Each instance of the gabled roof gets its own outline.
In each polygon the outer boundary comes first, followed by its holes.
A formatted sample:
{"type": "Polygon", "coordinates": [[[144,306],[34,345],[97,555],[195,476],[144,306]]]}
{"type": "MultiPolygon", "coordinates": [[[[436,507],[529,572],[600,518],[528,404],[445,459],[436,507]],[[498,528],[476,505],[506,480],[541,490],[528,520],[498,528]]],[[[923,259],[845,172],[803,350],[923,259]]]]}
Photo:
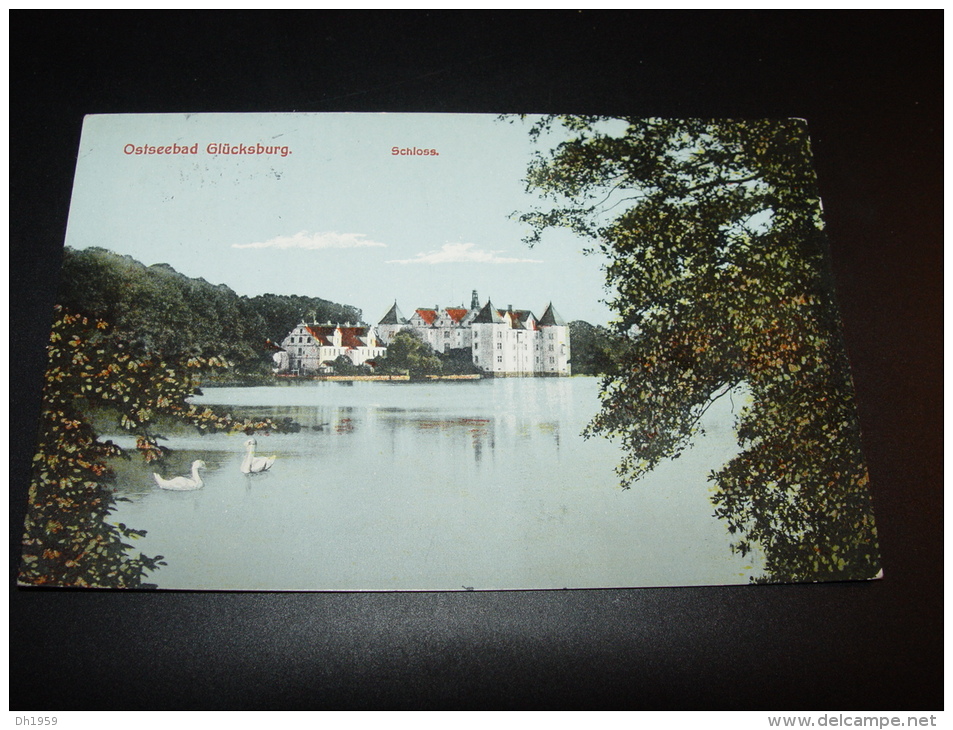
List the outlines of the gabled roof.
{"type": "Polygon", "coordinates": [[[491,323],[503,323],[503,319],[499,312],[493,308],[492,302],[488,300],[486,304],[472,321],[472,324],[491,323]]]}
{"type": "Polygon", "coordinates": [[[416,312],[425,323],[431,326],[436,319],[438,315],[437,310],[433,309],[417,309],[416,312]]]}
{"type": "Polygon", "coordinates": [[[566,323],[556,311],[551,303],[547,307],[539,322],[540,326],[566,326],[566,323]]]}
{"type": "Polygon", "coordinates": [[[319,345],[326,346],[332,346],[330,339],[333,335],[336,328],[335,326],[307,325],[306,328],[319,345]]]}
{"type": "Polygon", "coordinates": [[[364,347],[365,344],[362,338],[366,335],[366,327],[340,327],[342,346],[350,349],[364,347]]]}
{"type": "Polygon", "coordinates": [[[333,347],[333,339],[336,329],[341,331],[341,347],[348,348],[358,348],[367,346],[365,340],[368,334],[368,327],[361,326],[321,325],[314,324],[306,326],[308,331],[316,341],[319,346],[333,347]]]}
{"type": "Polygon", "coordinates": [[[510,316],[511,320],[511,327],[514,329],[527,329],[528,323],[532,328],[532,324],[535,323],[535,318],[530,310],[514,310],[507,312],[510,316]]]}
{"type": "Polygon", "coordinates": [[[387,312],[380,321],[379,324],[398,324],[402,325],[409,324],[400,311],[395,300],[394,304],[387,312]]]}
{"type": "Polygon", "coordinates": [[[464,318],[468,314],[469,310],[461,308],[446,308],[446,312],[453,322],[460,323],[464,318]]]}

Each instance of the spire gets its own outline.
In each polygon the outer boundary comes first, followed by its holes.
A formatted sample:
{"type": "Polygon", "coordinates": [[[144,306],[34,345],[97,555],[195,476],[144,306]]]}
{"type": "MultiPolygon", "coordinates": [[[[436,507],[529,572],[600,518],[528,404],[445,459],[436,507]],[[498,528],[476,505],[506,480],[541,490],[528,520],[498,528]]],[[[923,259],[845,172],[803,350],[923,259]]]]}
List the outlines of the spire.
{"type": "Polygon", "coordinates": [[[538,323],[542,326],[566,326],[566,323],[556,311],[550,302],[538,323]]]}
{"type": "Polygon", "coordinates": [[[502,323],[503,319],[493,307],[492,303],[489,299],[487,303],[472,321],[473,324],[490,323],[502,323]]]}
{"type": "Polygon", "coordinates": [[[403,325],[408,323],[400,311],[395,300],[394,304],[382,318],[379,322],[379,324],[399,324],[403,325]]]}

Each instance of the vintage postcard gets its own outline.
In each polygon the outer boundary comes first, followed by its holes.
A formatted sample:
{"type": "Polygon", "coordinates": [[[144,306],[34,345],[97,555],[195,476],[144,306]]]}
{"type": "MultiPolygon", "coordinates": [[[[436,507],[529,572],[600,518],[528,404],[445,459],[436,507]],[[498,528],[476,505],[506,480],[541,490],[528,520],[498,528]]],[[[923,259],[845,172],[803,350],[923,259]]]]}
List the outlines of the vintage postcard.
{"type": "Polygon", "coordinates": [[[77,163],[24,536],[20,585],[119,588],[346,591],[555,589],[867,580],[880,576],[879,553],[850,375],[842,343],[806,122],[799,120],[724,120],[429,114],[274,114],[103,115],[86,117],[77,163]]]}

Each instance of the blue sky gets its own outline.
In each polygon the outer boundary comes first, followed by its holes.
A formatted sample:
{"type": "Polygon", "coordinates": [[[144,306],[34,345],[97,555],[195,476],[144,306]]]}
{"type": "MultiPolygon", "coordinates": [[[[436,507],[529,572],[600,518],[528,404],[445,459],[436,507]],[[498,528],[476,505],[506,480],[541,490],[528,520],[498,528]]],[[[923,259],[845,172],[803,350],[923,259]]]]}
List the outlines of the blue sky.
{"type": "Polygon", "coordinates": [[[376,322],[396,300],[406,315],[417,307],[469,304],[472,289],[498,306],[531,309],[539,316],[550,300],[563,317],[603,324],[611,320],[603,289],[602,259],[581,253],[586,243],[565,231],[551,231],[532,249],[522,243],[524,227],[508,216],[538,204],[537,196],[525,193],[523,179],[533,149],[528,136],[529,121],[509,123],[490,115],[414,114],[168,114],[87,116],[81,143],[66,243],[76,248],[101,246],[149,264],[168,263],[179,271],[251,296],[268,292],[320,297],[362,308],[365,321],[376,322]],[[288,155],[214,155],[206,153],[208,144],[288,146],[288,155]],[[197,146],[197,155],[126,154],[125,148],[168,145],[197,146]],[[392,148],[437,150],[438,155],[393,155],[392,148]]]}

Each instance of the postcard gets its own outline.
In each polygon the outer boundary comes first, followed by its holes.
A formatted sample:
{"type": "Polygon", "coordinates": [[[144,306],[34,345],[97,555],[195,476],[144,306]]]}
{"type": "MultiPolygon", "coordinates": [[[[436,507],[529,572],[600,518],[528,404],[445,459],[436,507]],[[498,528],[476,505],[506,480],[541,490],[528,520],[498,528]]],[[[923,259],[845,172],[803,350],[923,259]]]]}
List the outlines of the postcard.
{"type": "Polygon", "coordinates": [[[20,585],[139,589],[380,591],[530,590],[864,580],[880,577],[879,551],[854,398],[830,273],[821,207],[806,121],[621,118],[575,115],[333,114],[101,114],[85,118],[75,175],[18,579],[20,585]]]}

